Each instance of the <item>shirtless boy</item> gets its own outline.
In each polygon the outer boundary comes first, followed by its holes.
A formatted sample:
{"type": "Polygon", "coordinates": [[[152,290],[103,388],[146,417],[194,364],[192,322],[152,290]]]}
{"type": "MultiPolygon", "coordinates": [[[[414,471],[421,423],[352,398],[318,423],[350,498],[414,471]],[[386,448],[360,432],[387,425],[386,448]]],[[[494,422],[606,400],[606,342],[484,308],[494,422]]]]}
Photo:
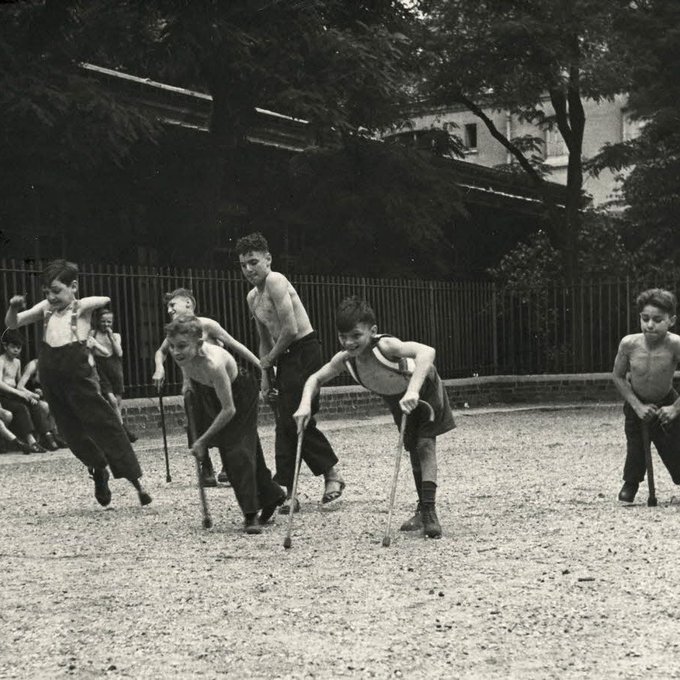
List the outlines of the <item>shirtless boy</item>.
{"type": "Polygon", "coordinates": [[[637,298],[636,302],[640,317],[641,332],[625,336],[620,343],[613,370],[613,380],[618,390],[625,400],[624,408],[627,451],[623,474],[624,483],[617,499],[624,503],[632,503],[646,472],[645,457],[642,440],[642,422],[648,423],[650,436],[675,485],[680,483],[680,399],[673,387],[674,373],[680,361],[680,336],[669,331],[676,321],[676,299],[674,294],[666,290],[656,288],[643,291],[637,298]]]}
{"type": "Polygon", "coordinates": [[[219,446],[231,484],[244,517],[244,529],[247,534],[261,533],[260,524],[265,524],[284,500],[286,494],[272,479],[265,462],[257,431],[257,418],[259,399],[257,382],[253,376],[239,371],[236,361],[225,349],[202,341],[203,326],[195,316],[178,316],[166,326],[166,339],[173,358],[182,371],[185,408],[193,408],[197,438],[191,444],[193,454],[200,460],[205,457],[209,446],[219,446]],[[190,390],[196,398],[191,403],[185,398],[190,390]]]}
{"type": "MultiPolygon", "coordinates": [[[[206,343],[223,347],[251,363],[259,369],[260,363],[257,357],[246,347],[234,338],[216,321],[207,317],[197,316],[202,329],[202,340],[206,343]]],[[[166,294],[167,312],[171,320],[182,315],[195,315],[196,301],[191,290],[184,288],[178,288],[166,294]]],[[[218,481],[222,483],[229,483],[222,454],[221,455],[223,467],[216,480],[212,462],[208,453],[203,459],[202,466],[202,486],[212,487],[216,486],[218,481]]],[[[166,337],[154,356],[155,370],[152,380],[157,389],[161,391],[165,378],[164,363],[169,350],[169,342],[166,337]]]]}
{"type": "MultiPolygon", "coordinates": [[[[288,489],[287,501],[280,511],[283,515],[300,510],[298,499],[291,499],[297,441],[297,426],[293,416],[299,404],[305,382],[322,364],[319,340],[305,309],[295,289],[283,274],[271,270],[272,257],[266,240],[260,233],[254,233],[237,240],[236,247],[243,275],[253,287],[248,293],[247,300],[251,314],[255,320],[259,338],[260,363],[262,368],[262,390],[266,397],[270,387],[266,369],[275,368],[278,391],[275,442],[276,481],[288,489]]],[[[323,475],[325,483],[322,503],[329,503],[341,497],[345,484],[337,469],[338,460],[329,442],[317,427],[313,416],[319,409],[318,395],[312,404],[312,415],[304,435],[301,457],[315,476],[323,475]]]]}

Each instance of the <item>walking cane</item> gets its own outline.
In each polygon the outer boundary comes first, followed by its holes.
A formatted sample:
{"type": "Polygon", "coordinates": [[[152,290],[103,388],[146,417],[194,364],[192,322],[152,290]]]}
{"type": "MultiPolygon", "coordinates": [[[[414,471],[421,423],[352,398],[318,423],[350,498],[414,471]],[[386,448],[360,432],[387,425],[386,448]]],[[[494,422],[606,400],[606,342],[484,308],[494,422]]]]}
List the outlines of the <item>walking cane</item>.
{"type": "MultiPolygon", "coordinates": [[[[202,521],[203,527],[207,529],[212,527],[212,521],[202,480],[201,463],[197,457],[194,457],[197,482],[202,512],[202,521]]],[[[188,437],[189,447],[191,447],[197,438],[196,432],[195,415],[195,396],[192,390],[188,390],[184,396],[185,409],[187,417],[188,437]]]]}
{"type": "Polygon", "coordinates": [[[645,457],[646,470],[648,485],[648,497],[647,504],[649,507],[653,507],[657,506],[657,500],[655,490],[655,483],[654,478],[653,465],[649,427],[648,423],[644,422],[642,424],[642,438],[645,457]]]}
{"type": "Polygon", "coordinates": [[[166,473],[166,482],[171,482],[172,480],[170,473],[166,426],[165,420],[163,400],[163,386],[161,386],[159,390],[159,406],[163,439],[166,473]]]}
{"type": "Polygon", "coordinates": [[[404,448],[404,436],[407,419],[407,413],[402,413],[398,442],[396,451],[393,476],[389,499],[389,503],[387,523],[382,543],[383,547],[389,547],[391,543],[391,527],[396,490],[400,468],[400,464],[404,448]]]}
{"type": "Polygon", "coordinates": [[[301,429],[298,433],[295,463],[295,467],[290,507],[289,511],[286,534],[283,545],[285,549],[290,549],[292,546],[291,534],[295,507],[297,500],[297,488],[300,468],[301,466],[301,451],[304,433],[304,429],[301,429]]]}

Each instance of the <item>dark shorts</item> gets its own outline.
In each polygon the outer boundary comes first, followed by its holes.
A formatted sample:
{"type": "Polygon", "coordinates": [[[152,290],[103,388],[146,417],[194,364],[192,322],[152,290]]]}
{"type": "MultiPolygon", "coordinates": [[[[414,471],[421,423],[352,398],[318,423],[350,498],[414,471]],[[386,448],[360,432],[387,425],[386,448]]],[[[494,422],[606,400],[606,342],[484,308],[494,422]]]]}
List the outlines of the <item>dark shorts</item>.
{"type": "Polygon", "coordinates": [[[107,357],[101,357],[95,356],[95,362],[101,388],[102,394],[107,394],[122,395],[124,391],[124,380],[122,362],[120,358],[115,356],[107,357]]]}

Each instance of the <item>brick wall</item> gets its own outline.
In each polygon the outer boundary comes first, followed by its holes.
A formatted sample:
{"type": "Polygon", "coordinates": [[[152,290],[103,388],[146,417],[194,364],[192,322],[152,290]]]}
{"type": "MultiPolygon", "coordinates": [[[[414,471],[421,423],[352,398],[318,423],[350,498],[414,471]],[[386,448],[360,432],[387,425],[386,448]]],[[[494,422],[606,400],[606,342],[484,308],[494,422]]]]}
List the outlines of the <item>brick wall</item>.
{"type": "MultiPolygon", "coordinates": [[[[487,407],[485,406],[546,403],[611,402],[622,401],[611,380],[611,373],[538,375],[524,376],[487,376],[475,378],[453,379],[444,381],[453,409],[487,407]]],[[[322,388],[320,419],[351,418],[364,418],[376,415],[385,415],[387,411],[381,399],[358,386],[322,388]]],[[[156,436],[160,428],[160,413],[157,399],[144,398],[123,401],[123,412],[127,425],[141,436],[156,436]]],[[[164,397],[164,407],[167,432],[172,433],[182,432],[185,420],[180,396],[164,397]]],[[[260,423],[265,424],[273,423],[273,415],[268,405],[260,404],[260,423]]]]}

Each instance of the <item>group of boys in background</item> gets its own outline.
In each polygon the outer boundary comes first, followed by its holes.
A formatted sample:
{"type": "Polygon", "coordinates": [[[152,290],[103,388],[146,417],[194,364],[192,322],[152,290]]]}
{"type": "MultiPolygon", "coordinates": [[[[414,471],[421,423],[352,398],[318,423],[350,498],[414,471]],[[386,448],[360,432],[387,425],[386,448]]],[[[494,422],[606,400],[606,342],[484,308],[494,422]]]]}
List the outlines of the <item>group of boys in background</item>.
{"type": "MultiPolygon", "coordinates": [[[[297,291],[283,274],[271,270],[272,259],[265,237],[255,232],[238,240],[236,247],[243,275],[252,286],[246,299],[259,335],[258,357],[236,340],[215,320],[196,316],[196,301],[189,289],[177,289],[168,294],[166,337],[155,356],[154,384],[161,390],[165,379],[164,360],[169,353],[181,370],[186,408],[191,410],[197,428],[190,441],[191,452],[202,462],[202,484],[217,484],[207,449],[217,447],[222,464],[219,480],[230,483],[242,513],[245,533],[258,534],[275,513],[300,512],[300,500],[293,495],[297,443],[301,442],[301,458],[315,476],[323,478],[322,504],[335,503],[346,487],[333,447],[316,425],[320,387],[343,373],[383,398],[399,428],[405,422],[404,445],[409,453],[417,498],[415,513],[400,526],[403,531],[419,531],[428,538],[441,538],[442,530],[436,510],[437,473],[436,438],[456,427],[445,389],[435,367],[435,348],[378,332],[375,314],[368,302],[352,296],[341,303],[335,317],[341,351],[323,364],[319,340],[297,291]],[[276,399],[275,474],[267,468],[257,430],[258,395],[276,399]],[[255,370],[240,368],[231,352],[248,362],[255,370]]],[[[131,481],[143,506],[152,501],[142,482],[142,470],[130,443],[135,437],[124,429],[120,405],[122,393],[122,339],[114,330],[109,297],[78,298],[77,266],[60,259],[49,264],[42,277],[46,299],[26,310],[24,296],[12,296],[5,319],[8,329],[42,321],[43,339],[38,360],[41,388],[29,390],[23,377],[38,375],[33,361],[20,376],[18,333],[3,338],[0,393],[0,438],[11,421],[20,428],[19,447],[31,452],[65,443],[86,466],[94,482],[95,499],[104,507],[112,501],[108,474],[131,481]],[[34,423],[28,432],[26,413],[34,423]]],[[[631,504],[646,471],[641,435],[642,422],[649,426],[651,437],[674,482],[680,484],[680,399],[673,389],[673,375],[680,359],[680,337],[669,331],[675,322],[676,302],[672,292],[652,288],[637,297],[642,332],[626,336],[620,343],[614,367],[614,382],[625,401],[627,452],[620,501],[631,504]]]]}

